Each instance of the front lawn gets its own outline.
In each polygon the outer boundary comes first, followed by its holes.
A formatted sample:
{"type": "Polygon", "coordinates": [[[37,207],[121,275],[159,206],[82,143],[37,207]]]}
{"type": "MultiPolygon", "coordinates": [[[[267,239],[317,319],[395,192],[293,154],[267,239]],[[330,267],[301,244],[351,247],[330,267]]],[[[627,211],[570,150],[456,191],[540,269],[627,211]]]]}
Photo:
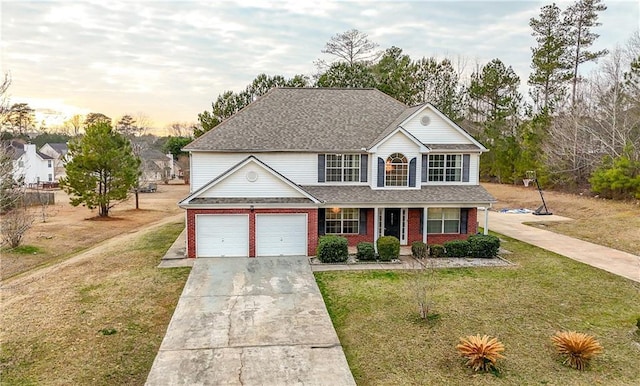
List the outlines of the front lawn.
{"type": "Polygon", "coordinates": [[[145,230],[133,238],[92,256],[63,266],[53,273],[44,274],[26,283],[11,281],[2,285],[2,312],[0,316],[0,385],[142,385],[145,381],[189,273],[189,268],[158,269],[157,265],[168,248],[184,228],[184,223],[174,223],[150,230],[145,230]]]}
{"type": "Polygon", "coordinates": [[[604,384],[608,385],[636,385],[640,376],[640,336],[635,325],[640,312],[640,284],[622,278],[514,240],[503,238],[503,247],[513,252],[507,259],[519,264],[515,267],[440,269],[424,276],[431,281],[434,311],[438,316],[427,322],[420,319],[415,298],[415,279],[412,273],[399,271],[337,272],[316,272],[316,278],[357,383],[361,385],[397,384],[406,385],[432,385],[533,384],[575,385],[604,384]],[[604,348],[604,353],[594,359],[590,368],[582,372],[566,367],[555,354],[550,338],[557,330],[574,330],[594,335],[604,348]],[[498,361],[498,374],[476,374],[464,366],[464,360],[458,356],[455,347],[460,337],[475,334],[495,335],[506,347],[505,359],[498,361]]]}

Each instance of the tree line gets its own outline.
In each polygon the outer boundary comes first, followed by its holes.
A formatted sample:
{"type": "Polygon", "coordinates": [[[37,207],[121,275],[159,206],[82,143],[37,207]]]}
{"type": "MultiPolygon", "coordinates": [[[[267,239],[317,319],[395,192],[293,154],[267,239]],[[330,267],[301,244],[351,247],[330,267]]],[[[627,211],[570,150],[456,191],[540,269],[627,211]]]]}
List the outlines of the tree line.
{"type": "Polygon", "coordinates": [[[625,46],[617,46],[610,51],[591,49],[599,36],[596,32],[599,14],[607,9],[601,0],[578,0],[562,9],[555,3],[541,7],[539,15],[530,19],[529,25],[536,44],[531,49],[531,72],[526,80],[528,91],[527,98],[520,92],[523,81],[508,64],[496,57],[468,72],[466,58],[411,57],[395,46],[379,52],[377,44],[369,39],[366,33],[354,29],[332,36],[322,50],[333,61],[317,60],[318,72],[311,76],[300,74],[288,79],[280,75],[259,74],[242,92],[224,91],[212,104],[212,109],[198,114],[199,125],[194,132],[196,137],[210,130],[273,87],[329,87],[376,88],[408,105],[429,102],[461,126],[492,151],[482,156],[480,173],[482,180],[518,184],[529,171],[535,171],[540,182],[547,185],[572,190],[588,188],[606,197],[619,198],[640,198],[640,35],[636,30],[625,46]],[[582,75],[580,70],[585,64],[598,61],[599,67],[589,76],[582,75]]]}

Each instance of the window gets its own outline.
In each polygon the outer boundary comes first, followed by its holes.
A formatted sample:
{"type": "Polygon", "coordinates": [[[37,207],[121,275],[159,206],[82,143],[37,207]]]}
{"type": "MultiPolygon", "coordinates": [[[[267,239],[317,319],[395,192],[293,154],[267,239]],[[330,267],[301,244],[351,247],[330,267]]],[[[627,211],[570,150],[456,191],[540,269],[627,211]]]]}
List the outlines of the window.
{"type": "Polygon", "coordinates": [[[360,154],[326,154],[325,179],[328,182],[360,182],[360,154]]]}
{"type": "Polygon", "coordinates": [[[408,165],[407,158],[402,154],[398,153],[394,153],[387,158],[385,165],[385,186],[408,186],[408,165]]]}
{"type": "Polygon", "coordinates": [[[428,166],[428,181],[444,182],[442,181],[451,182],[458,182],[462,180],[462,170],[463,164],[462,159],[462,155],[456,154],[450,155],[438,154],[429,155],[428,166]]]}
{"type": "Polygon", "coordinates": [[[327,208],[325,212],[325,234],[355,234],[359,233],[359,208],[327,208]]]}
{"type": "Polygon", "coordinates": [[[48,168],[51,168],[52,166],[52,161],[50,160],[48,160],[48,168]]]}
{"type": "Polygon", "coordinates": [[[460,233],[460,208],[429,208],[427,216],[427,234],[456,233],[460,233]]]}
{"type": "Polygon", "coordinates": [[[18,163],[18,167],[24,167],[24,162],[23,160],[19,160],[18,163]]]}
{"type": "Polygon", "coordinates": [[[51,182],[53,181],[53,176],[50,172],[48,175],[48,181],[51,182]]]}

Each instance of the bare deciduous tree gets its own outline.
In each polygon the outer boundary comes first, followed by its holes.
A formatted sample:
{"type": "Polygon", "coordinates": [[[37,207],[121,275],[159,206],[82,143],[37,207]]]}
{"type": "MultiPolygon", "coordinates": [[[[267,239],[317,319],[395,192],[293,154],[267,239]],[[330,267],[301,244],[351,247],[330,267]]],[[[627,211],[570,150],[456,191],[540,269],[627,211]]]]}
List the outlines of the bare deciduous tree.
{"type": "MultiPolygon", "coordinates": [[[[332,36],[329,41],[325,45],[321,52],[337,57],[339,61],[345,61],[349,66],[353,66],[355,63],[360,62],[370,63],[374,62],[381,56],[382,52],[376,51],[378,44],[370,40],[367,34],[354,29],[349,30],[332,36]]],[[[318,67],[326,67],[329,65],[323,61],[317,61],[318,67]]]]}

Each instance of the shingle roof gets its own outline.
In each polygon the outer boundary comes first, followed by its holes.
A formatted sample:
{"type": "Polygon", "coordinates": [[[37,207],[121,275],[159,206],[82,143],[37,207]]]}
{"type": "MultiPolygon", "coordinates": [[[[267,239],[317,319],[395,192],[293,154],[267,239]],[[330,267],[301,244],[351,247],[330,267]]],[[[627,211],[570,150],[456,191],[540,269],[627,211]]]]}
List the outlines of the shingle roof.
{"type": "Polygon", "coordinates": [[[247,198],[243,197],[224,197],[216,198],[207,197],[203,198],[194,198],[188,203],[191,205],[218,204],[269,204],[278,203],[301,204],[311,204],[315,203],[311,199],[307,198],[283,197],[251,197],[247,198]]]}
{"type": "Polygon", "coordinates": [[[474,204],[491,203],[497,201],[480,185],[454,185],[424,186],[418,190],[375,190],[367,186],[315,186],[302,186],[303,189],[315,197],[329,204],[379,204],[400,203],[404,206],[415,204],[442,204],[447,203],[474,204]]]}
{"type": "Polygon", "coordinates": [[[357,151],[370,144],[408,108],[404,104],[375,89],[298,88],[275,88],[185,147],[187,151],[209,150],[220,151],[332,151],[357,151]]]}
{"type": "Polygon", "coordinates": [[[66,143],[47,143],[48,145],[58,153],[62,155],[66,154],[68,151],[68,147],[66,143]]]}

